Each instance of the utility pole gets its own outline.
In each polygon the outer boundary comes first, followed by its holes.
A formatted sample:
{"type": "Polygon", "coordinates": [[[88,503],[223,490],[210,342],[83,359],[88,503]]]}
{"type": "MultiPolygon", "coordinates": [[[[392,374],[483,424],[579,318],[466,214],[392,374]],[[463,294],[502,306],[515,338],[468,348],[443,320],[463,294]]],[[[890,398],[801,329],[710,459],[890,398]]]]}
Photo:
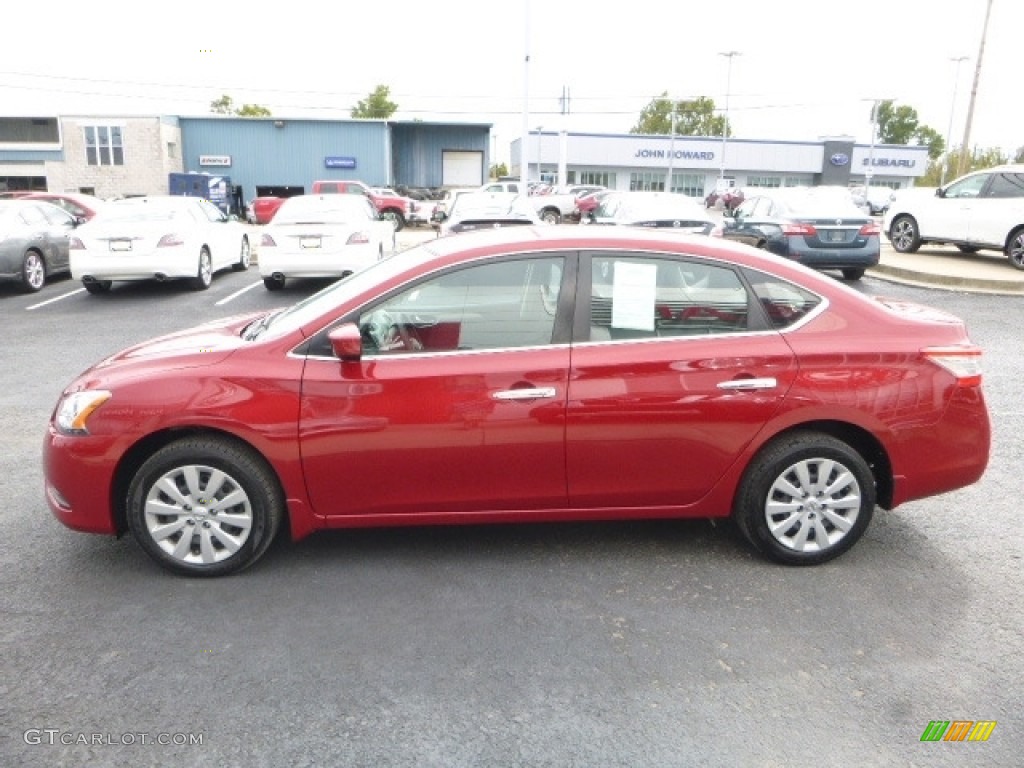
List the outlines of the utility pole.
{"type": "Polygon", "coordinates": [[[957,93],[961,64],[970,58],[966,56],[950,57],[950,60],[956,64],[954,81],[953,94],[946,137],[946,157],[943,158],[941,164],[939,186],[944,186],[947,168],[951,166],[952,160],[952,145],[951,147],[953,122],[955,113],[957,93]]]}
{"type": "Polygon", "coordinates": [[[992,7],[992,0],[988,0],[974,76],[965,127],[963,141],[957,171],[957,176],[963,175],[966,171],[970,140],[970,136],[977,93],[979,85],[984,50],[986,41],[988,25],[992,7]]]}

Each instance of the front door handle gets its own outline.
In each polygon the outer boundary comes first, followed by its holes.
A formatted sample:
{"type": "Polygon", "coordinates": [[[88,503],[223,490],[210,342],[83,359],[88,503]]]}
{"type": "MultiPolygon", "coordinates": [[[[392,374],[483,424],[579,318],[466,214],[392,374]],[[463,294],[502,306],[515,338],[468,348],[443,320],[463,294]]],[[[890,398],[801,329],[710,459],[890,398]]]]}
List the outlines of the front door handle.
{"type": "Polygon", "coordinates": [[[551,398],[556,397],[556,389],[553,387],[541,387],[537,388],[524,388],[499,391],[492,394],[493,399],[506,401],[519,400],[529,400],[551,398]]]}
{"type": "Polygon", "coordinates": [[[717,388],[725,390],[758,390],[771,389],[777,387],[777,380],[773,377],[767,377],[763,378],[756,378],[734,379],[729,381],[717,383],[717,388]]]}

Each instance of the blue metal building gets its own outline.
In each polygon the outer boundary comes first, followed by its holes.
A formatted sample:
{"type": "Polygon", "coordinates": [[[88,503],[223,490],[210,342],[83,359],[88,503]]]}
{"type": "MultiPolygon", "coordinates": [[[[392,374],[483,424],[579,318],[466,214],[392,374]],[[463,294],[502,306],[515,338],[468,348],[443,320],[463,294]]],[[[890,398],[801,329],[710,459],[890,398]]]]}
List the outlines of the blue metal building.
{"type": "Polygon", "coordinates": [[[241,187],[245,199],[267,194],[288,195],[308,191],[315,180],[358,180],[372,186],[406,186],[425,187],[458,186],[484,183],[489,165],[490,124],[452,124],[371,120],[321,120],[274,117],[256,118],[202,116],[180,118],[183,171],[229,175],[233,184],[241,187]]]}

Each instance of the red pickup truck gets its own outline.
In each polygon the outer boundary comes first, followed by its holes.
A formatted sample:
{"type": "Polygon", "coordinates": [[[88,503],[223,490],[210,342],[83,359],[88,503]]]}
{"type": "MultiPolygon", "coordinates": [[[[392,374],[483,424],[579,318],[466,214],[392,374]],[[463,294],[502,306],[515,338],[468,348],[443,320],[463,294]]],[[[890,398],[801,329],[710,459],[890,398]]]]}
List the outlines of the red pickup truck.
{"type": "Polygon", "coordinates": [[[379,195],[366,185],[358,181],[331,180],[327,181],[313,181],[312,194],[360,194],[369,198],[383,218],[393,220],[396,231],[403,229],[409,218],[408,204],[403,198],[379,195]]]}

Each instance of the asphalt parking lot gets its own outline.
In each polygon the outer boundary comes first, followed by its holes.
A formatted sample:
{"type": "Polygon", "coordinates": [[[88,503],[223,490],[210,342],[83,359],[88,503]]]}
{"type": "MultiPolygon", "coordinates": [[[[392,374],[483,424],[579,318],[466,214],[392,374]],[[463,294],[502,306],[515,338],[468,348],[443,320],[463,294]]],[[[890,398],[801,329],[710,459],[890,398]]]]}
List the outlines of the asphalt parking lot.
{"type": "MultiPolygon", "coordinates": [[[[923,289],[865,278],[857,289],[941,306],[965,318],[972,337],[985,348],[985,388],[993,419],[993,454],[986,476],[976,486],[878,515],[855,549],[823,567],[799,569],[771,565],[752,554],[728,524],[698,521],[339,531],[279,544],[258,566],[235,577],[206,582],[176,578],[157,569],[135,543],[73,533],[56,522],[44,505],[39,452],[48,416],[63,386],[86,366],[131,343],[216,318],[293,303],[325,283],[291,280],[282,292],[267,292],[255,270],[219,273],[202,293],[174,283],[117,284],[109,294],[93,297],[65,278],[30,296],[0,284],[5,333],[0,349],[0,411],[5,429],[0,475],[6,536],[0,555],[4,673],[0,679],[0,766],[286,765],[376,766],[1010,766],[1024,754],[1024,650],[1020,459],[1024,454],[1024,413],[1018,392],[1024,371],[1017,318],[1024,298],[923,289]],[[930,721],[995,721],[986,742],[921,742],[930,721]]],[[[402,246],[434,236],[427,228],[399,232],[402,246]]]]}

